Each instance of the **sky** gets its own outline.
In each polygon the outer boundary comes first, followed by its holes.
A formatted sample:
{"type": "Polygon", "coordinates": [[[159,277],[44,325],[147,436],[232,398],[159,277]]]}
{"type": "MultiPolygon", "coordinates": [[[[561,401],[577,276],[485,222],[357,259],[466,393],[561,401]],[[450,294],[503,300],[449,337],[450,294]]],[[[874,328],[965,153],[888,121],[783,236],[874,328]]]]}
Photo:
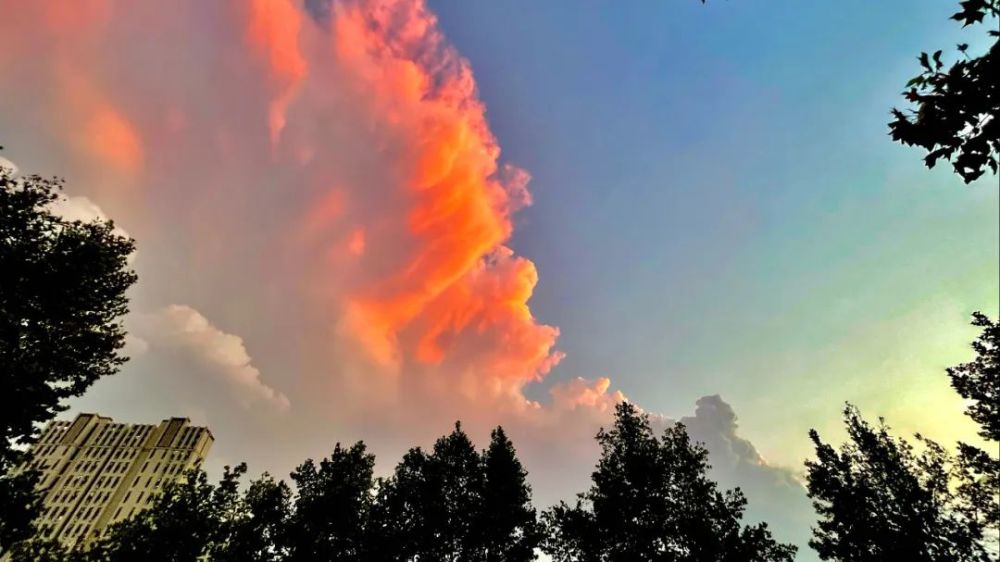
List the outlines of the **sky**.
{"type": "Polygon", "coordinates": [[[779,538],[805,545],[811,513],[800,482],[812,427],[834,442],[842,438],[840,412],[847,401],[905,434],[919,432],[946,442],[975,437],[943,370],[971,357],[971,312],[1000,310],[1000,204],[995,175],[966,186],[943,165],[928,172],[918,151],[891,143],[885,125],[920,51],[982,41],[947,19],[955,7],[938,1],[804,3],[716,1],[610,3],[422,0],[251,0],[151,2],[64,0],[30,3],[0,2],[0,120],[1,154],[23,172],[66,177],[66,198],[56,210],[72,218],[109,217],[137,242],[127,351],[131,359],[118,376],[100,381],[62,416],[90,410],[138,424],[181,414],[214,430],[210,469],[245,459],[254,471],[284,475],[305,458],[327,455],[335,442],[367,441],[387,474],[407,446],[430,444],[459,418],[480,446],[497,423],[507,427],[531,475],[539,508],[583,490],[597,454],[592,438],[619,400],[632,400],[662,423],[681,419],[708,448],[718,481],[746,489],[752,518],[769,519],[779,538]]]}

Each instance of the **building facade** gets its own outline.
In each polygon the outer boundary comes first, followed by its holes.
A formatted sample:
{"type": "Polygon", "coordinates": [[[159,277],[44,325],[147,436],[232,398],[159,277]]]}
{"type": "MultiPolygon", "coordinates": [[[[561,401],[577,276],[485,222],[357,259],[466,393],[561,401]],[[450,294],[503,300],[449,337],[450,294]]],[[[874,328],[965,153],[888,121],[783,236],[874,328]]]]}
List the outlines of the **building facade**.
{"type": "Polygon", "coordinates": [[[146,508],[164,485],[181,477],[190,469],[200,465],[215,440],[208,428],[192,426],[187,418],[172,418],[164,420],[157,425],[116,423],[112,419],[94,414],[79,414],[74,421],[53,421],[45,428],[39,440],[32,448],[32,463],[41,474],[39,490],[43,496],[42,511],[38,526],[40,536],[56,539],[71,548],[85,546],[113,523],[127,518],[146,508]]]}

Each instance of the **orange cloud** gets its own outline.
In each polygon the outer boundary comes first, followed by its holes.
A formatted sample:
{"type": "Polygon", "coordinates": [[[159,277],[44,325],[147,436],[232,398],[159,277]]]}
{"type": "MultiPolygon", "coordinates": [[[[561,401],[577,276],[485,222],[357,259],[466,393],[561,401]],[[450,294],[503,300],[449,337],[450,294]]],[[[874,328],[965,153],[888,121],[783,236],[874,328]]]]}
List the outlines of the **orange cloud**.
{"type": "Polygon", "coordinates": [[[77,30],[84,29],[97,23],[106,22],[110,14],[110,7],[107,0],[51,0],[40,4],[44,15],[42,19],[48,29],[58,33],[72,33],[77,30]]]}
{"type": "Polygon", "coordinates": [[[348,242],[348,246],[347,246],[349,253],[355,256],[360,256],[364,254],[365,248],[365,232],[363,228],[357,228],[351,232],[348,242]]]}
{"type": "Polygon", "coordinates": [[[616,405],[626,399],[620,391],[608,392],[610,385],[610,379],[603,377],[590,381],[578,377],[553,387],[550,392],[555,408],[565,410],[572,410],[582,407],[594,409],[603,412],[608,412],[616,405]]]}
{"type": "Polygon", "coordinates": [[[127,119],[113,107],[109,105],[100,105],[93,110],[84,127],[84,135],[79,142],[92,154],[118,170],[132,175],[138,172],[142,165],[143,151],[141,142],[133,127],[127,119]]]}
{"type": "MultiPolygon", "coordinates": [[[[265,60],[274,81],[276,90],[268,112],[268,123],[272,145],[277,144],[282,131],[286,125],[285,113],[299,82],[305,77],[307,66],[298,46],[299,33],[302,23],[302,14],[290,0],[251,0],[247,6],[249,10],[247,34],[250,42],[256,50],[265,60]]],[[[242,5],[245,0],[236,0],[242,5]]]]}
{"type": "Polygon", "coordinates": [[[444,40],[422,2],[406,1],[343,2],[334,6],[333,54],[353,88],[365,93],[367,118],[386,139],[395,187],[393,196],[406,204],[395,218],[406,225],[392,233],[408,237],[406,252],[394,252],[398,240],[366,236],[366,249],[396,254],[391,265],[344,294],[351,330],[381,363],[431,364],[483,380],[493,393],[511,394],[545,374],[562,356],[552,350],[559,330],[536,322],[527,303],[538,277],[534,265],[501,245],[512,235],[511,212],[529,203],[526,173],[510,166],[498,173],[499,148],[488,126],[469,66],[444,40]]]}
{"type": "MultiPolygon", "coordinates": [[[[445,416],[503,419],[501,411],[555,426],[557,419],[602,419],[608,404],[621,398],[603,382],[553,391],[553,401],[566,407],[555,413],[525,397],[525,388],[544,379],[563,357],[556,347],[560,330],[537,319],[529,305],[540,273],[533,262],[510,249],[514,213],[531,204],[529,173],[502,160],[469,64],[445,39],[422,0],[333,0],[323,25],[313,25],[297,0],[232,0],[221,9],[199,0],[147,4],[115,0],[66,1],[49,13],[39,7],[13,25],[0,19],[0,41],[19,35],[17,61],[42,61],[29,66],[31,99],[24,104],[51,122],[56,153],[69,148],[73,165],[95,186],[105,185],[109,168],[144,187],[129,194],[90,186],[86,192],[146,243],[170,255],[169,269],[183,274],[144,277],[169,299],[216,306],[207,312],[222,322],[287,327],[301,321],[302,329],[274,336],[273,364],[303,360],[316,375],[303,384],[330,385],[329,393],[365,409],[379,399],[395,400],[383,415],[422,415],[430,408],[445,416]],[[137,48],[139,38],[160,46],[184,31],[192,39],[170,47],[137,48]],[[40,38],[20,31],[43,28],[40,38]]],[[[159,267],[152,251],[142,259],[159,267]]]]}

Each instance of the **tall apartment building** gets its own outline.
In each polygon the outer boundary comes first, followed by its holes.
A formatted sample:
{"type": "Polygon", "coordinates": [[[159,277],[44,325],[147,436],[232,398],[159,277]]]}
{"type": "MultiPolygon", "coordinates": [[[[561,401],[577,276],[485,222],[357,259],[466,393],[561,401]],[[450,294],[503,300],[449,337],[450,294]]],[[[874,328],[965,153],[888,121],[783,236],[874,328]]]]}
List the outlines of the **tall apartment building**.
{"type": "Polygon", "coordinates": [[[39,440],[32,448],[34,465],[42,474],[38,489],[43,494],[42,515],[37,527],[43,536],[57,539],[69,547],[84,546],[110,525],[148,507],[152,499],[163,487],[203,461],[215,439],[207,428],[191,426],[187,418],[170,418],[156,425],[116,423],[109,418],[93,414],[79,414],[74,421],[53,421],[46,427],[39,440]]]}

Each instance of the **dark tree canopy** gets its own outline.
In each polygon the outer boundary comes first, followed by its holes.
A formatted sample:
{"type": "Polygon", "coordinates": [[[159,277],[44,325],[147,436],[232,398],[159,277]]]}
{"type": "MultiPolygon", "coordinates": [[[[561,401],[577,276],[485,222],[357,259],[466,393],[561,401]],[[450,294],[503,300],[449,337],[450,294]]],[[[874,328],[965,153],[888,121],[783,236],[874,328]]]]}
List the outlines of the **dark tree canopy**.
{"type": "Polygon", "coordinates": [[[984,314],[978,312],[973,314],[972,324],[983,329],[972,345],[977,356],[970,362],[947,369],[952,386],[969,403],[965,413],[980,426],[979,436],[988,442],[987,451],[968,443],[959,443],[957,472],[959,503],[957,509],[974,521],[981,520],[1000,534],[1000,323],[992,321],[984,314]]]}
{"type": "Polygon", "coordinates": [[[562,502],[544,515],[549,533],[544,549],[559,562],[628,562],[639,560],[652,562],[739,561],[791,561],[796,548],[775,542],[766,525],[742,526],[746,501],[739,489],[723,492],[707,476],[707,451],[699,445],[691,443],[684,427],[678,423],[666,430],[662,438],[654,436],[648,417],[630,403],[621,403],[616,410],[614,427],[597,435],[603,453],[593,477],[593,485],[572,507],[562,502]]]}
{"type": "Polygon", "coordinates": [[[947,369],[953,387],[962,397],[970,402],[965,412],[980,425],[980,437],[996,442],[1000,441],[1000,323],[992,321],[984,314],[977,312],[973,314],[972,325],[982,328],[982,332],[972,346],[977,355],[973,361],[947,369]]]}
{"type": "Polygon", "coordinates": [[[41,497],[34,492],[38,479],[38,473],[30,470],[22,470],[14,464],[18,462],[18,456],[10,455],[8,461],[0,461],[0,553],[12,545],[31,537],[34,532],[33,522],[41,506],[41,497]]]}
{"type": "Polygon", "coordinates": [[[476,560],[478,549],[476,513],[483,494],[484,477],[480,457],[472,443],[458,423],[452,433],[437,440],[430,455],[419,448],[410,449],[396,469],[393,477],[383,482],[380,490],[377,532],[380,537],[376,542],[382,547],[377,560],[476,560]]]}
{"type": "Polygon", "coordinates": [[[283,540],[289,553],[287,560],[294,562],[307,562],[315,560],[334,561],[361,561],[366,559],[366,536],[373,493],[374,456],[368,453],[364,443],[359,442],[349,448],[344,448],[338,442],[329,458],[321,460],[318,466],[310,458],[290,475],[297,488],[292,514],[283,540]]]}
{"type": "Polygon", "coordinates": [[[911,444],[893,436],[883,422],[874,427],[867,423],[854,406],[848,406],[844,412],[848,441],[838,450],[822,442],[815,429],[809,434],[816,447],[816,460],[806,462],[809,495],[819,516],[810,544],[823,560],[859,562],[880,562],[888,560],[905,560],[915,562],[985,562],[991,559],[984,546],[984,522],[982,517],[972,517],[961,508],[962,500],[953,485],[956,467],[953,459],[936,443],[923,439],[924,451],[918,455],[911,444]]]}
{"type": "MultiPolygon", "coordinates": [[[[244,495],[237,501],[225,502],[232,512],[223,517],[221,534],[222,539],[212,546],[210,558],[213,562],[275,562],[287,560],[285,546],[281,540],[288,527],[291,514],[291,489],[282,481],[276,481],[266,473],[258,479],[251,482],[244,495]]],[[[228,499],[235,490],[230,487],[218,497],[228,499]]]]}
{"type": "Polygon", "coordinates": [[[498,427],[492,432],[490,446],[483,454],[484,486],[482,500],[477,507],[479,514],[477,518],[481,546],[485,562],[526,562],[535,560],[535,548],[539,545],[543,535],[531,502],[531,489],[526,480],[527,474],[517,456],[513,445],[502,428],[498,427]]]}
{"type": "Polygon", "coordinates": [[[13,177],[8,169],[0,167],[0,456],[14,443],[30,441],[38,424],[46,422],[63,409],[63,400],[80,395],[98,378],[115,373],[125,358],[118,353],[125,341],[121,319],[127,311],[126,291],[137,279],[126,262],[135,247],[132,240],[116,234],[110,221],[79,222],[65,220],[49,211],[49,205],[58,198],[64,182],[37,176],[13,177]]]}
{"type": "Polygon", "coordinates": [[[397,561],[428,560],[482,562],[517,562],[535,560],[534,550],[542,539],[524,470],[509,439],[501,428],[494,429],[489,447],[481,456],[457,423],[452,433],[437,440],[430,454],[416,447],[406,454],[391,477],[381,483],[372,528],[373,560],[397,561]]]}
{"type": "Polygon", "coordinates": [[[15,546],[13,561],[20,562],[197,562],[204,560],[219,562],[273,562],[287,559],[279,539],[289,519],[290,491],[284,483],[275,481],[266,474],[251,483],[245,492],[240,493],[240,479],[246,471],[245,464],[232,468],[227,467],[218,485],[209,483],[204,471],[192,470],[179,481],[166,486],[161,494],[153,497],[149,508],[113,525],[101,537],[93,537],[92,542],[70,551],[51,541],[34,539],[15,546]]]}
{"type": "Polygon", "coordinates": [[[969,56],[969,44],[958,44],[959,59],[948,67],[942,60],[942,51],[938,50],[931,55],[922,52],[918,59],[923,71],[908,82],[904,96],[911,105],[910,109],[892,109],[893,120],[889,124],[891,139],[904,144],[921,147],[927,152],[924,161],[930,169],[941,159],[949,161],[958,175],[967,183],[974,181],[989,169],[996,175],[1000,150],[1000,90],[1000,34],[997,24],[1000,13],[1000,0],[961,0],[961,10],[951,17],[965,27],[977,24],[988,26],[987,37],[991,44],[985,53],[976,57],[969,56]]]}
{"type": "Polygon", "coordinates": [[[19,467],[27,465],[25,455],[15,446],[32,442],[37,427],[65,408],[64,400],[82,394],[96,379],[114,373],[125,359],[118,352],[125,342],[121,319],[127,311],[126,291],[137,279],[126,262],[134,247],[132,240],[115,234],[111,221],[82,222],[65,220],[51,213],[49,205],[59,197],[63,181],[35,176],[15,177],[12,170],[0,165],[0,552],[32,532],[29,523],[35,516],[38,504],[32,493],[35,475],[19,467]]]}
{"type": "Polygon", "coordinates": [[[234,520],[242,517],[238,489],[239,478],[247,471],[244,464],[233,469],[227,468],[218,486],[209,483],[203,471],[191,471],[179,483],[168,485],[160,495],[154,497],[151,507],[122,522],[113,525],[106,536],[97,541],[87,553],[73,553],[88,562],[196,562],[199,558],[212,553],[230,542],[226,534],[234,520]]]}
{"type": "Polygon", "coordinates": [[[422,509],[436,499],[436,493],[427,482],[429,456],[420,447],[409,449],[397,466],[392,476],[379,482],[377,500],[373,510],[370,532],[372,548],[372,560],[384,561],[407,560],[415,553],[429,550],[434,546],[430,544],[434,536],[432,524],[422,509]]]}

